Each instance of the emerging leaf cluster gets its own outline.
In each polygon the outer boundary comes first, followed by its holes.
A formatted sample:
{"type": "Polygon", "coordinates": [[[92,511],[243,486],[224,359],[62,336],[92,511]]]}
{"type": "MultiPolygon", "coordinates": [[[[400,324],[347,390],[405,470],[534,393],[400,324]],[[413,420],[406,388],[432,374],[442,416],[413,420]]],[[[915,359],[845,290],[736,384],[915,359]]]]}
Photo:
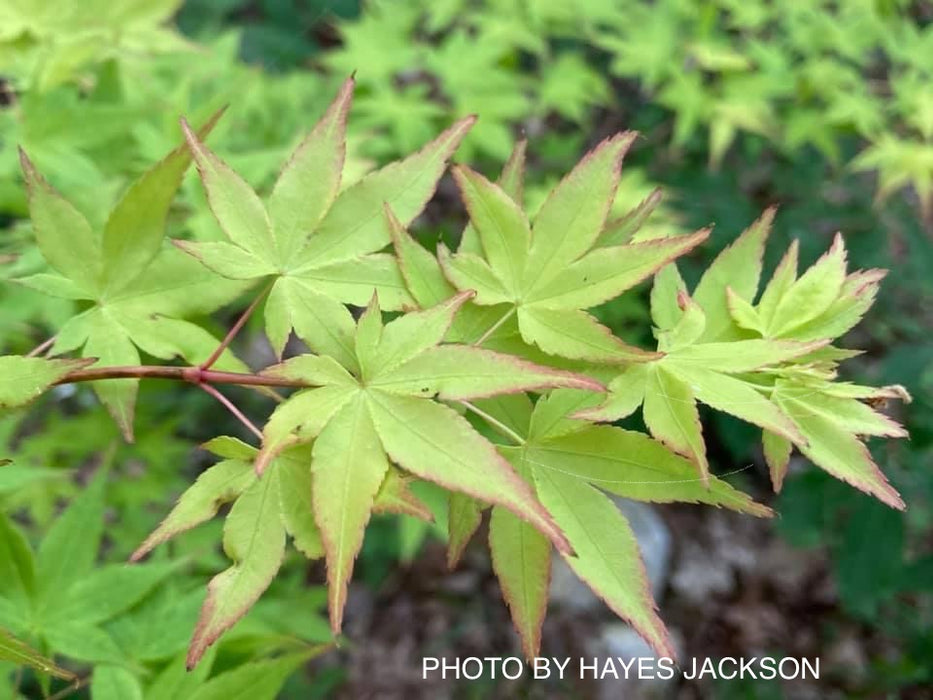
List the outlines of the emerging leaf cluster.
{"type": "Polygon", "coordinates": [[[516,145],[496,184],[461,164],[452,171],[470,220],[456,251],[430,252],[405,230],[426,205],[474,117],[460,120],[417,152],[353,182],[345,176],[346,124],[354,89],[351,78],[293,154],[264,198],[204,143],[212,122],[197,133],[182,122],[186,142],[132,186],[99,230],[47,184],[23,155],[35,236],[52,271],[22,280],[35,288],[87,302],[87,309],[64,325],[51,352],[82,350],[83,360],[6,357],[0,397],[6,406],[22,405],[55,383],[89,380],[129,437],[137,381],[146,375],[183,379],[212,393],[257,433],[258,447],[222,436],[206,446],[224,459],[203,473],[133,556],[138,560],[160,543],[213,517],[223,504],[231,503],[222,538],[230,566],[211,580],[187,656],[189,668],[255,604],[280,569],[289,539],[308,559],[326,559],[331,627],[340,632],[348,585],[370,515],[380,511],[434,517],[409,486],[418,479],[449,490],[450,561],[453,566],[489,508],[492,561],[527,654],[536,655],[546,605],[552,544],[576,573],[661,654],[674,655],[655,608],[631,528],[606,493],[651,502],[705,503],[765,517],[771,512],[710,473],[696,402],[762,427],[765,454],[778,489],[794,446],[823,469],[895,507],[904,507],[860,442],[863,435],[903,436],[899,426],[863,401],[904,395],[900,387],[868,388],[834,381],[837,363],[853,354],[830,344],[858,321],[873,300],[882,272],[847,272],[842,238],[812,267],[798,277],[795,245],[758,296],[762,253],[773,213],[769,211],[716,259],[690,294],[673,261],[705,241],[709,231],[670,236],[646,235],[640,226],[659,203],[655,196],[621,219],[611,216],[622,162],[635,134],[621,133],[595,146],[530,215],[523,204],[525,143],[516,145]],[[247,288],[261,301],[265,332],[281,360],[293,333],[307,348],[255,374],[227,351],[231,335],[219,343],[186,316],[215,309],[247,288]],[[165,215],[190,158],[195,161],[209,205],[226,240],[163,242],[165,215]],[[655,351],[626,344],[588,312],[654,276],[651,309],[658,345],[655,351]],[[219,382],[258,386],[281,400],[260,431],[218,391],[219,382]],[[141,367],[138,348],[161,359],[180,356],[191,364],[183,368],[141,367]],[[608,424],[639,409],[651,435],[608,424]],[[283,400],[271,387],[298,389],[283,400]]]}

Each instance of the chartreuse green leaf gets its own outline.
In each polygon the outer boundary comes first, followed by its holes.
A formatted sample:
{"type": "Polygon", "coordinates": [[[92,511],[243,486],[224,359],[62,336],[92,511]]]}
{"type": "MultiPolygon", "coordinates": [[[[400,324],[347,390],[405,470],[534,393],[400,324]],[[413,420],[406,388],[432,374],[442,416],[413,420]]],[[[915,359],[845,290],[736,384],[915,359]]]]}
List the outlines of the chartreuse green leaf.
{"type": "Polygon", "coordinates": [[[43,619],[48,624],[53,626],[58,623],[79,623],[92,625],[102,623],[132,606],[168,576],[177,567],[164,563],[154,563],[143,566],[132,566],[124,564],[112,564],[97,569],[72,584],[55,603],[54,610],[48,611],[43,619]]]}
{"type": "Polygon", "coordinates": [[[677,325],[683,313],[680,303],[681,297],[681,292],[686,293],[686,286],[675,263],[670,263],[661,268],[655,275],[650,296],[650,314],[655,327],[662,332],[671,330],[677,325]]]}
{"type": "Polygon", "coordinates": [[[705,403],[763,427],[764,454],[775,489],[780,490],[794,444],[816,465],[894,507],[903,508],[902,501],[877,468],[859,437],[866,434],[900,438],[907,435],[899,425],[860,402],[877,398],[910,398],[899,388],[868,389],[833,382],[836,360],[852,356],[825,345],[854,326],[872,303],[885,271],[871,270],[846,273],[846,254],[842,237],[837,235],[829,251],[798,279],[797,274],[798,245],[793,242],[755,305],[753,293],[741,299],[727,292],[729,311],[737,325],[764,338],[694,346],[690,356],[692,370],[680,363],[678,369],[703,395],[697,394],[705,403]],[[722,369],[713,373],[703,364],[718,364],[722,369]],[[727,366],[739,376],[724,377],[727,366]],[[769,399],[767,405],[761,402],[762,395],[769,399]]]}
{"type": "Polygon", "coordinates": [[[780,380],[774,386],[773,399],[797,426],[806,441],[795,441],[796,445],[807,458],[834,476],[877,498],[891,507],[902,510],[906,507],[896,490],[892,487],[872,459],[870,453],[858,436],[862,434],[904,437],[907,433],[889,419],[874,412],[867,406],[854,399],[844,399],[827,396],[806,385],[795,385],[792,381],[780,380]]]}
{"type": "MultiPolygon", "coordinates": [[[[613,298],[642,281],[671,260],[695,247],[708,236],[709,231],[639,243],[597,247],[618,185],[620,161],[635,135],[627,132],[600,144],[552,191],[531,223],[517,201],[504,189],[463,166],[454,170],[477,237],[453,255],[439,247],[439,259],[445,275],[457,289],[476,291],[475,304],[502,307],[499,324],[515,314],[522,339],[549,354],[577,360],[605,363],[646,361],[658,355],[626,345],[585,311],[613,298]]],[[[503,182],[514,189],[516,177],[507,171],[503,182]]]]}
{"type": "MultiPolygon", "coordinates": [[[[131,185],[109,215],[102,231],[95,230],[83,215],[53,189],[40,175],[24,152],[19,152],[29,195],[30,213],[37,242],[44,257],[53,268],[72,284],[73,288],[69,295],[79,294],[81,298],[99,299],[124,287],[144,272],[161,249],[166,218],[172,201],[191,159],[188,148],[184,145],[174,150],[131,185]]],[[[198,131],[202,138],[210,133],[220,116],[219,111],[198,131]]]]}
{"type": "Polygon", "coordinates": [[[662,202],[663,194],[661,188],[657,188],[637,206],[629,212],[622,216],[607,222],[597,241],[597,246],[612,246],[623,245],[633,240],[647,220],[662,202]]]}
{"type": "Polygon", "coordinates": [[[185,655],[180,655],[175,658],[157,675],[153,679],[145,690],[144,695],[145,700],[172,700],[183,697],[191,697],[195,691],[201,687],[210,674],[215,654],[213,649],[209,649],[195,669],[187,670],[185,655]]]}
{"type": "Polygon", "coordinates": [[[101,469],[83,491],[55,521],[40,544],[36,561],[37,599],[40,606],[55,607],[63,594],[70,586],[90,573],[97,555],[103,530],[104,490],[107,474],[107,469],[101,469]]]}
{"type": "MultiPolygon", "coordinates": [[[[703,503],[760,516],[771,516],[771,511],[713,476],[706,485],[697,475],[695,466],[657,441],[641,433],[608,426],[596,426],[575,417],[594,403],[594,395],[577,390],[557,389],[533,405],[524,395],[477,402],[482,411],[510,430],[515,445],[497,447],[501,453],[530,484],[568,534],[574,554],[563,554],[574,571],[603,598],[617,614],[632,622],[658,652],[669,653],[665,630],[655,613],[640,557],[627,523],[617,508],[596,489],[640,501],[703,503]]],[[[550,545],[541,534],[493,504],[489,538],[494,567],[527,656],[537,655],[547,596],[550,545]]]]}
{"type": "Polygon", "coordinates": [[[391,459],[403,468],[422,478],[491,503],[499,504],[527,520],[549,537],[559,549],[566,549],[566,542],[551,517],[536,501],[527,487],[495,451],[493,447],[472,428],[468,422],[451,409],[435,402],[409,396],[395,396],[380,392],[369,400],[374,422],[385,450],[391,459]]]}
{"type": "MultiPolygon", "coordinates": [[[[763,329],[767,329],[772,323],[777,306],[790,286],[796,281],[799,255],[799,242],[795,239],[788,248],[774,272],[770,281],[766,284],[757,304],[753,309],[757,314],[763,329]]],[[[763,330],[761,334],[767,337],[767,331],[763,330]]]]}
{"type": "MultiPolygon", "coordinates": [[[[264,444],[254,466],[260,471],[274,469],[273,456],[287,445],[315,440],[309,461],[314,518],[321,532],[328,565],[331,623],[339,631],[347,586],[367,522],[373,509],[402,508],[393,494],[398,477],[389,460],[406,472],[467,496],[504,507],[542,531],[560,549],[566,545],[550,517],[534,499],[526,482],[519,478],[497,452],[463,417],[434,399],[467,402],[489,396],[561,386],[599,391],[602,386],[593,380],[476,347],[442,343],[459,309],[473,294],[465,291],[424,310],[403,315],[383,325],[377,296],[372,299],[348,341],[354,357],[335,360],[324,356],[299,356],[266,370],[267,374],[307,383],[310,388],[300,391],[276,409],[264,431],[264,444]]],[[[426,515],[426,509],[406,497],[405,511],[426,515]]],[[[463,534],[468,536],[478,513],[467,514],[463,534]]]]}
{"type": "Polygon", "coordinates": [[[455,179],[470,213],[470,220],[477,233],[489,265],[490,274],[494,276],[493,270],[497,271],[503,286],[503,292],[515,295],[521,287],[521,279],[529,252],[531,237],[530,225],[523,211],[507,193],[477,173],[464,166],[458,166],[453,169],[455,179]]]}
{"type": "Polygon", "coordinates": [[[651,297],[652,316],[657,328],[658,348],[665,355],[646,364],[643,374],[631,366],[609,383],[609,396],[602,405],[579,413],[580,417],[605,421],[618,420],[632,413],[643,402],[643,418],[653,436],[693,462],[704,479],[708,478],[709,470],[696,401],[700,401],[792,441],[807,442],[797,427],[768,397],[771,381],[754,381],[752,374],[792,362],[825,346],[827,341],[800,342],[795,340],[745,339],[736,336],[743,324],[733,321],[735,305],[741,303],[754,315],[750,302],[757,293],[763,247],[774,213],[770,209],[717,258],[702,279],[691,299],[674,264],[668,265],[656,278],[651,297]]]}
{"type": "Polygon", "coordinates": [[[278,467],[280,486],[280,504],[284,527],[292,539],[295,548],[311,561],[324,557],[324,548],[321,538],[321,534],[314,520],[312,504],[312,485],[307,449],[298,448],[287,452],[280,457],[278,467]]]}
{"type": "MultiPolygon", "coordinates": [[[[82,349],[84,358],[97,358],[101,365],[138,365],[140,349],[166,360],[180,356],[193,363],[205,360],[220,342],[198,326],[180,318],[190,314],[210,312],[236,297],[246,285],[221,279],[175,249],[163,246],[164,229],[168,210],[191,158],[187,147],[177,148],[133,183],[109,215],[102,230],[95,230],[80,213],[45,183],[24,154],[22,160],[30,195],[30,210],[40,251],[58,275],[33,276],[22,281],[44,293],[88,300],[93,306],[65,323],[57,335],[52,350],[57,354],[82,349]]],[[[93,381],[92,386],[128,440],[132,440],[132,427],[138,379],[93,381]]],[[[216,366],[220,369],[243,371],[248,369],[227,350],[216,366]]],[[[202,138],[210,132],[220,114],[216,114],[199,132],[202,138]]]]}
{"type": "Polygon", "coordinates": [[[708,469],[695,403],[699,401],[763,428],[764,454],[775,489],[780,490],[794,444],[818,466],[895,507],[902,507],[902,502],[872,461],[859,436],[905,437],[902,427],[860,401],[878,398],[910,398],[898,387],[871,389],[832,382],[837,361],[853,355],[827,345],[831,340],[851,328],[871,305],[884,272],[877,269],[846,274],[846,256],[842,239],[838,235],[828,253],[797,279],[797,243],[792,244],[756,303],[760,253],[770,216],[768,212],[720,256],[690,299],[673,265],[658,274],[650,303],[663,357],[645,364],[641,371],[634,364],[609,382],[609,395],[602,404],[576,413],[581,418],[611,422],[629,415],[643,402],[644,419],[653,435],[696,463],[703,474],[708,469]],[[710,317],[723,329],[710,336],[710,317]],[[743,255],[753,262],[743,269],[743,255]]]}
{"type": "Polygon", "coordinates": [[[886,274],[884,270],[873,269],[846,274],[846,254],[842,237],[837,235],[829,251],[798,279],[797,274],[797,246],[795,242],[780,263],[757,304],[750,309],[732,309],[733,315],[754,313],[759,324],[752,329],[765,338],[785,338],[801,341],[810,341],[839,337],[854,326],[873,303],[880,282],[886,274]]]}
{"type": "Polygon", "coordinates": [[[610,426],[597,426],[584,423],[579,431],[551,437],[543,436],[523,449],[525,462],[536,470],[550,471],[584,480],[610,493],[635,500],[660,503],[682,502],[708,504],[758,516],[768,516],[772,512],[721,480],[711,476],[708,489],[698,480],[695,468],[688,460],[673,452],[657,441],[641,433],[610,426]]]}
{"type": "Polygon", "coordinates": [[[277,181],[268,201],[268,210],[276,236],[282,262],[287,261],[302,248],[309,232],[314,231],[333,205],[340,190],[346,153],[346,125],[354,88],[353,77],[345,81],[334,101],[314,128],[292,155],[277,181]]]}
{"type": "Polygon", "coordinates": [[[434,523],[434,515],[426,503],[419,499],[411,489],[411,484],[417,480],[403,474],[399,469],[390,466],[375,498],[373,512],[380,514],[387,513],[407,515],[428,523],[434,523]]]}
{"type": "Polygon", "coordinates": [[[12,408],[24,405],[35,399],[52,385],[72,371],[85,367],[93,362],[92,360],[53,360],[16,356],[0,356],[0,409],[12,408]]]}
{"type": "Polygon", "coordinates": [[[408,290],[418,307],[424,309],[435,305],[455,295],[457,291],[444,275],[435,257],[423,247],[408,233],[388,207],[386,207],[386,216],[401,274],[408,290]]]}
{"type": "Polygon", "coordinates": [[[75,680],[76,676],[71,672],[58,666],[51,660],[23,642],[17,639],[4,630],[0,628],[0,661],[12,662],[18,666],[26,666],[38,671],[69,681],[75,680]]]}
{"type": "MultiPolygon", "coordinates": [[[[233,244],[250,253],[259,260],[266,263],[269,271],[273,271],[278,254],[271,223],[263,203],[251,187],[218,157],[206,147],[183,120],[182,126],[187,142],[196,162],[198,171],[207,194],[207,200],[216,219],[233,244]]],[[[191,251],[188,246],[182,245],[183,249],[191,251]]]]}
{"type": "Polygon", "coordinates": [[[414,305],[394,256],[378,252],[393,241],[383,208],[390,206],[403,225],[415,219],[431,196],[448,160],[476,119],[464,118],[409,158],[390,164],[347,187],[342,180],[346,146],[346,121],[352,97],[353,79],[347,79],[332,105],[287,162],[266,203],[190,131],[186,132],[213,212],[230,242],[175,242],[216,273],[235,279],[275,278],[266,305],[266,330],[279,356],[292,329],[315,351],[349,359],[345,345],[347,324],[353,321],[341,302],[364,306],[376,290],[385,309],[395,310],[414,305]]]}

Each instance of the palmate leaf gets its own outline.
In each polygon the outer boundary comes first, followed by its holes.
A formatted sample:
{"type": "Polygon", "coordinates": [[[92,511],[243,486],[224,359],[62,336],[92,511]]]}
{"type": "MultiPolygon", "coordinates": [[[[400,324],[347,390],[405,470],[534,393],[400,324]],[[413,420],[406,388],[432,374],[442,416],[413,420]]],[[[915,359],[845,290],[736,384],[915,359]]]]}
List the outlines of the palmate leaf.
{"type": "Polygon", "coordinates": [[[893,387],[876,390],[832,383],[836,361],[852,354],[829,346],[830,341],[853,326],[872,303],[884,271],[872,270],[846,274],[846,256],[842,238],[837,235],[830,250],[797,280],[797,244],[792,244],[757,301],[761,252],[774,213],[770,209],[710,265],[691,299],[675,266],[669,265],[657,275],[651,297],[651,311],[663,358],[642,365],[632,365],[609,382],[609,396],[601,405],[578,411],[578,417],[607,422],[629,416],[642,403],[645,423],[654,436],[695,463],[704,478],[709,472],[696,406],[696,400],[764,429],[763,452],[776,491],[781,487],[794,444],[818,466],[895,507],[904,505],[874,464],[858,435],[906,436],[899,425],[859,401],[877,396],[906,398],[893,387]]]}
{"type": "MultiPolygon", "coordinates": [[[[191,363],[205,360],[219,342],[200,327],[181,318],[187,315],[212,311],[233,299],[246,285],[219,279],[174,249],[163,246],[165,222],[172,201],[191,159],[187,146],[179,146],[132,184],[111,212],[101,231],[96,229],[40,176],[24,152],[21,156],[37,243],[55,273],[34,275],[17,281],[49,295],[92,301],[92,307],[67,321],[56,337],[52,352],[63,353],[83,348],[83,356],[104,365],[139,365],[139,349],[163,359],[183,357],[191,363]]],[[[93,387],[127,439],[132,440],[132,425],[138,380],[126,379],[95,382],[93,387]]],[[[227,351],[220,364],[229,370],[245,370],[245,366],[227,351]]],[[[200,130],[201,137],[207,136],[219,117],[218,112],[200,130]]]]}
{"type": "Polygon", "coordinates": [[[363,530],[391,471],[390,460],[404,471],[452,490],[503,507],[533,525],[562,550],[567,546],[562,534],[528,488],[488,441],[479,435],[464,418],[435,399],[467,402],[492,395],[561,386],[598,391],[602,386],[586,377],[543,367],[512,357],[465,345],[441,345],[458,309],[473,295],[467,291],[422,311],[410,313],[383,325],[376,296],[360,318],[352,340],[354,357],[342,367],[329,357],[299,356],[267,370],[267,374],[302,381],[317,387],[301,391],[278,407],[265,428],[264,446],[255,463],[260,471],[274,469],[273,455],[286,445],[315,439],[307,469],[311,474],[314,516],[322,535],[328,568],[331,619],[335,632],[340,628],[347,584],[361,543],[363,530]]]}
{"type": "MultiPolygon", "coordinates": [[[[793,445],[817,465],[837,477],[899,509],[904,507],[903,502],[874,463],[859,436],[905,437],[907,433],[897,424],[860,401],[876,398],[897,398],[909,400],[909,395],[898,387],[870,388],[834,383],[835,361],[831,355],[820,364],[819,353],[811,353],[800,360],[800,367],[793,364],[773,368],[765,385],[773,401],[794,424],[800,436],[780,435],[765,425],[763,447],[775,489],[780,489],[793,445]],[[802,363],[812,357],[810,369],[802,363]]],[[[801,276],[797,278],[797,245],[793,244],[778,266],[757,303],[738,304],[730,298],[729,311],[737,324],[767,339],[777,338],[810,343],[821,337],[827,342],[843,334],[856,324],[871,305],[885,272],[881,270],[857,271],[847,274],[843,239],[837,234],[829,251],[801,276]]],[[[837,353],[839,359],[844,359],[845,353],[837,353]]]]}
{"type": "MultiPolygon", "coordinates": [[[[574,554],[563,554],[571,568],[618,614],[631,622],[660,654],[672,654],[665,629],[655,613],[641,559],[627,521],[601,491],[641,501],[704,503],[765,517],[772,512],[714,476],[705,487],[690,462],[644,434],[607,426],[597,426],[571,417],[573,412],[594,399],[578,391],[559,389],[533,403],[523,395],[502,403],[499,399],[476,402],[481,409],[516,432],[523,444],[497,448],[533,488],[569,538],[574,554]]],[[[550,543],[535,530],[494,504],[490,521],[489,541],[493,565],[527,657],[537,656],[549,582],[550,543]]]]}
{"type": "MultiPolygon", "coordinates": [[[[774,385],[772,398],[793,421],[807,442],[794,443],[807,458],[834,476],[874,496],[891,507],[901,510],[907,508],[896,490],[892,487],[874,462],[869,451],[858,436],[865,435],[876,435],[888,437],[906,437],[907,433],[897,423],[854,398],[837,397],[820,391],[815,386],[780,378],[774,385]]],[[[765,443],[772,454],[783,448],[783,452],[771,458],[774,462],[772,473],[776,487],[781,483],[790,451],[789,447],[777,444],[774,437],[766,434],[765,443]]]]}
{"type": "Polygon", "coordinates": [[[364,306],[375,290],[386,308],[394,311],[413,304],[394,256],[378,252],[392,242],[383,207],[390,206],[403,225],[416,218],[434,191],[448,160],[475,120],[471,117],[461,120],[409,158],[388,165],[341,191],[346,147],[346,123],[355,83],[350,77],[314,129],[290,157],[266,203],[240,177],[207,148],[196,135],[184,126],[213,213],[230,242],[175,242],[218,274],[235,279],[275,278],[265,309],[267,333],[279,357],[292,328],[315,351],[350,359],[344,344],[353,320],[341,302],[364,306]]]}
{"type": "Polygon", "coordinates": [[[194,665],[210,644],[241,617],[265,590],[281,564],[286,533],[309,558],[324,555],[327,561],[331,623],[336,633],[340,628],[347,587],[368,519],[373,511],[404,512],[430,520],[430,512],[406,490],[407,481],[391,463],[403,471],[509,510],[541,530],[560,550],[568,547],[559,529],[503,457],[458,414],[434,399],[466,402],[490,395],[563,386],[599,392],[602,386],[593,380],[474,347],[441,344],[456,313],[471,294],[464,292],[425,310],[406,314],[384,325],[376,296],[346,339],[348,358],[302,355],[265,370],[265,374],[299,381],[309,386],[279,405],[264,428],[264,444],[259,451],[227,438],[205,446],[226,458],[199,477],[160,526],[132,556],[136,561],[161,542],[212,517],[223,503],[234,501],[225,530],[225,548],[234,565],[213,579],[189,652],[188,663],[194,665]]]}
{"type": "MultiPolygon", "coordinates": [[[[598,246],[619,179],[620,162],[635,135],[629,131],[603,142],[592,151],[554,188],[531,223],[508,191],[462,165],[453,170],[475,231],[455,255],[439,247],[439,259],[446,276],[457,289],[476,291],[475,303],[482,306],[501,305],[504,314],[515,314],[523,340],[550,354],[573,359],[607,363],[648,360],[658,355],[625,344],[583,310],[614,298],[646,278],[673,259],[692,249],[709,235],[705,230],[691,235],[622,245],[598,246]]],[[[505,187],[515,190],[520,179],[521,155],[502,177],[505,187]]]]}

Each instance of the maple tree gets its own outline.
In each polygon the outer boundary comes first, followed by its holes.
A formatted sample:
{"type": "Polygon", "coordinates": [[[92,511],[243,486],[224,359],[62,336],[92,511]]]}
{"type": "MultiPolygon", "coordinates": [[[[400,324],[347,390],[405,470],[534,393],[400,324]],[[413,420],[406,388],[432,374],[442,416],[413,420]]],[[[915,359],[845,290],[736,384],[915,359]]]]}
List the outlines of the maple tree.
{"type": "MultiPolygon", "coordinates": [[[[523,198],[525,143],[519,141],[496,184],[461,164],[452,170],[470,219],[457,250],[428,251],[405,229],[424,208],[474,117],[459,121],[416,153],[353,182],[345,182],[346,122],[353,94],[352,77],[286,164],[265,201],[204,143],[219,114],[197,131],[182,123],[185,142],[130,187],[102,226],[97,228],[40,176],[25,153],[21,154],[36,241],[51,270],[18,281],[49,294],[82,301],[85,309],[28,357],[0,357],[0,408],[22,406],[56,385],[89,381],[128,439],[132,439],[137,386],[144,377],[186,381],[216,397],[256,437],[256,446],[222,435],[204,446],[222,459],[202,474],[131,558],[138,560],[164,541],[215,516],[229,502],[222,542],[231,565],[211,580],[186,660],[189,669],[257,601],[278,572],[289,540],[306,558],[326,559],[331,627],[339,634],[351,574],[372,512],[403,513],[430,520],[433,514],[410,487],[414,480],[431,481],[449,491],[449,562],[453,567],[490,508],[489,546],[494,567],[527,656],[538,653],[553,546],[583,580],[662,655],[675,655],[652,598],[631,527],[606,494],[650,502],[704,503],[767,518],[771,511],[710,473],[697,401],[762,428],[763,450],[777,491],[795,447],[815,465],[898,509],[905,506],[864,447],[863,436],[904,437],[901,427],[873,407],[875,399],[909,398],[901,387],[862,387],[836,380],[839,362],[857,353],[831,344],[859,321],[874,299],[883,271],[848,272],[841,236],[817,263],[798,277],[795,244],[759,296],[761,261],[773,213],[770,209],[712,263],[691,294],[673,262],[703,242],[709,231],[667,237],[640,227],[660,200],[654,195],[624,218],[609,217],[624,156],[635,134],[623,133],[598,144],[554,189],[536,212],[525,212],[523,198]],[[190,161],[195,162],[213,213],[227,241],[165,241],[165,219],[190,161]],[[653,276],[651,313],[657,350],[629,346],[588,312],[653,276]],[[231,340],[257,310],[280,362],[255,373],[230,351],[231,340]],[[224,339],[216,338],[189,318],[216,310],[249,289],[255,298],[224,339]],[[279,402],[259,428],[217,386],[249,386],[279,402]],[[649,435],[610,424],[640,409],[649,435]],[[140,351],[165,360],[181,358],[188,364],[140,365],[140,351]],[[292,332],[309,350],[282,359],[292,332]]],[[[171,572],[162,564],[100,572],[108,586],[123,589],[106,610],[116,612],[171,572]]],[[[71,560],[40,550],[37,564],[52,571],[43,591],[71,560]]],[[[52,541],[67,548],[65,533],[52,541]]]]}

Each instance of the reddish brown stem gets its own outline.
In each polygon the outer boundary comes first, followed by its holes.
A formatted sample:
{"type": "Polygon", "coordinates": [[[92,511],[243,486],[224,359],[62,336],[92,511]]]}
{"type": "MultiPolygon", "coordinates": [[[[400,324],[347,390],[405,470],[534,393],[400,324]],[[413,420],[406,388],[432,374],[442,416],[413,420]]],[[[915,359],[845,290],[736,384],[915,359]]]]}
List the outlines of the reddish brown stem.
{"type": "Polygon", "coordinates": [[[217,361],[248,320],[261,301],[268,293],[271,289],[274,281],[269,283],[251,303],[232,327],[218,346],[208,358],[199,366],[203,370],[207,370],[217,361]]]}
{"type": "Polygon", "coordinates": [[[141,379],[146,378],[165,379],[188,382],[195,384],[229,384],[245,386],[296,387],[313,386],[307,383],[297,380],[279,377],[201,369],[200,367],[156,366],[142,365],[144,366],[124,366],[93,368],[72,371],[56,382],[56,384],[63,384],[110,379],[133,378],[141,379]]]}
{"type": "Polygon", "coordinates": [[[256,436],[262,441],[263,437],[262,433],[231,401],[215,388],[209,384],[199,384],[201,389],[215,398],[235,417],[256,436]]]}

